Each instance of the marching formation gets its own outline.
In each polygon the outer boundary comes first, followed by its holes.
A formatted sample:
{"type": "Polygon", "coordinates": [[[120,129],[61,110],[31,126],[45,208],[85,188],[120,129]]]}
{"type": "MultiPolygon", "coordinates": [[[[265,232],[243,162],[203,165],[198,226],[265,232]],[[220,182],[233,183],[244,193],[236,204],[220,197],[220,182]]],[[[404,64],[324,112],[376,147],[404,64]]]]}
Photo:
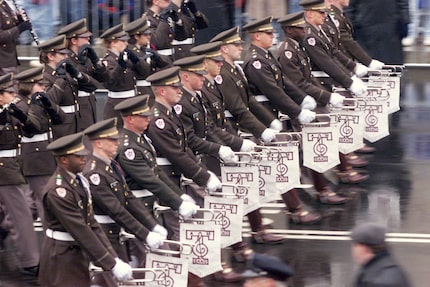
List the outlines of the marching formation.
{"type": "Polygon", "coordinates": [[[306,187],[300,181],[306,178],[313,183],[315,201],[329,205],[345,204],[349,197],[335,192],[325,174],[332,170],[340,184],[356,184],[370,177],[363,168],[369,163],[357,154],[375,151],[363,142],[373,143],[389,134],[388,115],[399,110],[400,78],[403,67],[389,66],[368,56],[354,39],[351,21],[343,14],[344,0],[301,0],[302,12],[287,15],[277,20],[285,33],[285,41],[273,47],[274,31],[272,16],[252,21],[242,27],[234,27],[213,36],[209,43],[194,46],[195,32],[209,26],[208,20],[192,0],[147,0],[148,11],[133,22],[112,27],[100,34],[107,52],[102,59],[90,44],[91,33],[84,18],[59,29],[57,36],[37,45],[41,66],[17,73],[14,51],[5,48],[13,45],[21,32],[33,29],[28,19],[18,18],[5,1],[1,1],[3,30],[9,31],[0,55],[4,54],[0,82],[0,204],[5,216],[0,218],[1,242],[6,235],[12,237],[22,274],[38,277],[41,286],[111,286],[149,283],[153,286],[204,286],[203,278],[214,273],[215,279],[226,282],[240,282],[245,277],[230,267],[226,249],[231,249],[233,259],[253,267],[253,276],[259,276],[257,269],[287,277],[294,275],[292,269],[276,257],[255,253],[242,236],[242,220],[245,215],[249,221],[253,242],[261,244],[281,244],[285,238],[270,231],[263,222],[261,204],[277,200],[285,204],[289,219],[293,224],[316,224],[322,217],[304,206],[296,189],[306,187]],[[45,234],[40,252],[32,222],[39,217],[45,234]],[[107,90],[103,112],[97,109],[95,91],[103,87],[107,90]],[[245,52],[241,31],[249,38],[249,48],[245,52]],[[105,119],[97,122],[98,113],[105,119]]]}

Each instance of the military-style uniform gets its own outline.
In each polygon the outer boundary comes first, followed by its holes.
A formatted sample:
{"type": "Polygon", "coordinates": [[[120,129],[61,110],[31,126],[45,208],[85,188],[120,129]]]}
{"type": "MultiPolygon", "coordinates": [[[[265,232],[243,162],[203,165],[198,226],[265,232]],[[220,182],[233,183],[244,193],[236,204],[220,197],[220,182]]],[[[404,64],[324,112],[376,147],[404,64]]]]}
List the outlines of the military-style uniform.
{"type": "MultiPolygon", "coordinates": [[[[78,131],[83,131],[83,130],[97,121],[97,117],[95,91],[99,87],[99,82],[103,82],[108,79],[107,69],[102,63],[98,64],[93,64],[87,56],[85,63],[80,61],[76,52],[70,49],[69,58],[77,70],[89,76],[89,83],[79,83],[78,100],[80,111],[80,119],[78,122],[78,131]]],[[[67,39],[82,37],[89,37],[93,34],[88,29],[86,23],[86,19],[81,19],[63,27],[58,31],[57,35],[65,35],[67,39]]],[[[81,47],[76,47],[77,49],[81,47]]]]}
{"type": "MultiPolygon", "coordinates": [[[[279,110],[292,118],[296,118],[301,113],[301,107],[296,103],[301,103],[304,97],[303,94],[301,99],[298,98],[293,100],[284,90],[284,80],[280,65],[270,52],[258,47],[251,45],[249,50],[244,59],[244,71],[248,81],[251,93],[255,96],[257,101],[261,101],[263,105],[273,112],[276,117],[279,110]]],[[[291,96],[298,95],[296,94],[292,94],[291,96]]]]}
{"type": "MultiPolygon", "coordinates": [[[[35,231],[34,231],[32,214],[25,198],[25,194],[28,193],[28,187],[22,171],[22,166],[19,158],[20,152],[20,143],[26,123],[22,123],[14,117],[8,108],[0,106],[0,203],[5,209],[7,216],[7,221],[0,222],[2,229],[11,230],[11,234],[17,255],[19,268],[24,268],[37,266],[39,262],[39,248],[35,231]]],[[[12,74],[10,73],[0,77],[0,93],[6,92],[15,92],[13,85],[12,74]]]]}
{"type": "Polygon", "coordinates": [[[335,82],[346,88],[350,88],[352,81],[350,74],[356,64],[350,59],[345,60],[350,63],[347,68],[339,58],[347,58],[340,50],[334,48],[328,37],[325,36],[321,30],[309,24],[307,25],[305,37],[303,41],[303,45],[311,60],[313,66],[313,70],[319,71],[323,71],[329,75],[335,82]]]}
{"type": "Polygon", "coordinates": [[[193,180],[196,184],[204,186],[208,180],[210,176],[206,169],[199,165],[198,160],[189,146],[184,125],[174,110],[169,110],[161,104],[156,102],[153,109],[154,116],[150,123],[147,133],[157,150],[157,155],[159,163],[167,163],[167,165],[162,165],[162,169],[166,172],[179,187],[181,174],[193,180]]]}
{"type": "Polygon", "coordinates": [[[140,240],[144,242],[149,232],[158,224],[149,212],[147,207],[143,206],[140,200],[136,198],[130,190],[123,176],[118,171],[113,168],[114,163],[107,163],[106,160],[99,157],[93,153],[84,170],[84,174],[90,182],[91,191],[93,199],[95,217],[102,227],[119,257],[126,262],[129,260],[125,245],[121,244],[119,240],[119,235],[121,227],[133,234],[140,240]]]}
{"type": "MultiPolygon", "coordinates": [[[[47,287],[60,286],[68,287],[75,286],[90,286],[89,267],[89,260],[106,270],[111,270],[114,266],[117,255],[99,224],[94,217],[94,212],[92,204],[92,198],[88,183],[82,173],[75,174],[62,168],[58,167],[45,188],[46,192],[43,201],[47,225],[46,236],[43,243],[39,277],[40,284],[47,287]]],[[[82,144],[82,134],[72,134],[51,143],[48,147],[57,156],[68,154],[85,155],[89,153],[82,144]]]]}
{"type": "Polygon", "coordinates": [[[222,67],[220,75],[214,79],[219,89],[224,96],[225,102],[225,107],[227,119],[231,121],[236,130],[240,129],[251,132],[255,137],[259,138],[265,129],[276,117],[254,98],[249,92],[248,82],[241,68],[231,66],[229,63],[225,62],[222,67]]]}
{"type": "Polygon", "coordinates": [[[317,79],[312,76],[311,65],[309,58],[298,42],[291,38],[287,37],[285,41],[279,48],[279,61],[284,72],[289,75],[289,77],[297,86],[315,99],[319,105],[325,106],[330,100],[331,93],[325,89],[323,87],[317,79]]]}
{"type": "Polygon", "coordinates": [[[148,17],[142,16],[142,17],[128,24],[123,29],[129,34],[131,38],[129,41],[128,49],[132,50],[140,59],[145,68],[140,72],[136,74],[137,83],[136,81],[137,94],[140,95],[150,94],[149,105],[152,106],[155,99],[154,95],[149,82],[145,81],[146,78],[153,73],[171,64],[171,59],[166,56],[160,55],[154,50],[150,49],[146,47],[139,45],[134,37],[136,35],[138,36],[148,34],[146,33],[152,34],[148,21],[148,17]]]}
{"type": "Polygon", "coordinates": [[[7,2],[3,0],[0,3],[0,12],[1,16],[0,21],[0,58],[2,59],[0,62],[0,75],[4,75],[3,74],[2,68],[10,68],[14,67],[16,69],[19,64],[18,57],[17,59],[16,41],[20,34],[20,33],[17,27],[18,23],[18,19],[16,13],[10,7],[7,2]]]}
{"type": "Polygon", "coordinates": [[[148,191],[146,196],[141,197],[144,201],[146,206],[152,211],[152,203],[158,198],[161,204],[168,206],[177,211],[182,201],[180,197],[184,192],[172,182],[170,178],[157,163],[156,152],[149,140],[145,135],[139,135],[127,129],[123,129],[121,142],[118,152],[117,159],[125,173],[125,179],[132,190],[137,196],[141,195],[145,195],[145,190],[148,191]]]}
{"type": "Polygon", "coordinates": [[[197,10],[193,13],[187,6],[186,1],[182,1],[181,7],[178,7],[175,3],[171,3],[172,7],[177,11],[179,16],[182,21],[185,33],[185,39],[179,35],[175,34],[172,43],[174,50],[174,59],[176,60],[193,55],[190,51],[192,47],[194,47],[195,40],[195,36],[197,31],[208,27],[208,19],[202,12],[197,10]]]}
{"type": "Polygon", "coordinates": [[[333,5],[331,5],[330,10],[328,15],[339,30],[340,49],[347,55],[352,58],[357,60],[366,66],[369,66],[372,60],[372,59],[354,39],[353,36],[354,31],[352,22],[340,9],[333,5]]]}

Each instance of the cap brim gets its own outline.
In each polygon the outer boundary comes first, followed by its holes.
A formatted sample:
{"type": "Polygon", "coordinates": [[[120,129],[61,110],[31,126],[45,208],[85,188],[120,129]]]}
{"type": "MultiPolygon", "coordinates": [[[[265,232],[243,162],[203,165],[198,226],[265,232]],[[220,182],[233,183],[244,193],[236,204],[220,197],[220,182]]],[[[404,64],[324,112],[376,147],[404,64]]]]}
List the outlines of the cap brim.
{"type": "Polygon", "coordinates": [[[38,84],[43,85],[48,85],[51,83],[47,80],[41,79],[43,80],[37,81],[38,84]]]}
{"type": "Polygon", "coordinates": [[[120,134],[115,134],[117,135],[112,135],[107,138],[109,139],[113,139],[117,140],[121,138],[120,134]]]}
{"type": "Polygon", "coordinates": [[[182,87],[183,86],[181,82],[180,82],[173,84],[169,85],[169,86],[178,87],[182,87]]]}
{"type": "Polygon", "coordinates": [[[73,154],[73,155],[84,156],[91,154],[89,153],[91,152],[87,149],[85,148],[82,150],[78,151],[74,153],[73,154]]]}
{"type": "Polygon", "coordinates": [[[209,59],[219,62],[224,62],[225,59],[221,56],[214,56],[216,57],[212,57],[209,59]]]}
{"type": "Polygon", "coordinates": [[[193,73],[201,75],[205,75],[208,73],[204,70],[200,70],[198,71],[193,71],[193,73]]]}
{"type": "Polygon", "coordinates": [[[13,93],[17,93],[16,88],[15,90],[14,86],[11,86],[6,88],[1,90],[4,91],[13,93]]]}
{"type": "Polygon", "coordinates": [[[127,35],[124,35],[119,37],[118,36],[117,40],[126,41],[127,41],[131,38],[127,35]]]}
{"type": "Polygon", "coordinates": [[[149,112],[145,112],[137,114],[139,116],[145,116],[143,117],[153,116],[154,113],[151,111],[147,111],[149,112]]]}
{"type": "Polygon", "coordinates": [[[88,32],[85,32],[81,34],[77,35],[80,37],[91,37],[93,35],[90,31],[86,31],[88,32]]]}
{"type": "Polygon", "coordinates": [[[55,50],[56,53],[64,54],[68,54],[71,52],[67,49],[58,49],[60,50],[55,50]]]}

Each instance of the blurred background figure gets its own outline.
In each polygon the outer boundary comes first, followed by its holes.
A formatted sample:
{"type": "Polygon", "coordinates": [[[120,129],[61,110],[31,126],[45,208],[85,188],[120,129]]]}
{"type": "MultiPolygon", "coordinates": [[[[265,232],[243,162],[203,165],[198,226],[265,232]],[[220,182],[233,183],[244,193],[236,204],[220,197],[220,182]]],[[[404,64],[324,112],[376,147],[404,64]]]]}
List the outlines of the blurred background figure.
{"type": "Polygon", "coordinates": [[[408,24],[410,23],[409,6],[408,0],[377,0],[369,1],[351,0],[347,12],[352,20],[355,31],[355,38],[369,55],[373,58],[378,59],[387,64],[404,64],[402,44],[402,39],[408,36],[408,24]]]}

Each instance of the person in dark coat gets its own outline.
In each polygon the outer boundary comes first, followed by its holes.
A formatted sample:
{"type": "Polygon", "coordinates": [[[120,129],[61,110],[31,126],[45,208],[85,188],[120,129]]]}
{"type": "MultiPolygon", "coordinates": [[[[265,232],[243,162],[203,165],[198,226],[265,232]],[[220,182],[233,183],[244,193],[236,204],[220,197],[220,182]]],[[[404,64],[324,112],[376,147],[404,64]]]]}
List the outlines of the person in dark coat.
{"type": "Polygon", "coordinates": [[[407,36],[408,26],[410,22],[409,7],[409,0],[383,0],[367,1],[351,0],[349,7],[346,12],[350,17],[355,30],[355,38],[358,42],[371,57],[379,60],[387,64],[401,65],[404,61],[402,45],[402,39],[407,36]]]}
{"type": "Polygon", "coordinates": [[[89,181],[81,174],[90,151],[85,149],[82,141],[83,133],[76,133],[58,139],[48,145],[46,149],[51,150],[56,159],[57,168],[47,184],[43,198],[43,203],[47,225],[41,253],[40,272],[39,278],[41,286],[52,287],[90,286],[89,262],[91,261],[105,271],[111,271],[113,276],[119,281],[130,280],[132,276],[132,270],[130,266],[119,258],[99,224],[95,219],[89,181]]]}
{"type": "Polygon", "coordinates": [[[353,282],[352,287],[366,287],[370,286],[375,287],[407,287],[411,286],[406,274],[394,259],[387,248],[385,240],[385,228],[379,224],[373,223],[363,223],[353,228],[350,236],[352,240],[352,248],[351,246],[353,260],[361,266],[353,282]]]}
{"type": "Polygon", "coordinates": [[[4,75],[10,72],[14,73],[18,73],[18,68],[19,62],[17,56],[16,43],[17,39],[21,33],[27,30],[31,30],[32,24],[28,21],[23,21],[22,17],[17,17],[16,12],[12,10],[7,1],[1,0],[0,3],[0,12],[2,16],[0,19],[0,58],[2,59],[0,62],[0,75],[4,75]]]}

